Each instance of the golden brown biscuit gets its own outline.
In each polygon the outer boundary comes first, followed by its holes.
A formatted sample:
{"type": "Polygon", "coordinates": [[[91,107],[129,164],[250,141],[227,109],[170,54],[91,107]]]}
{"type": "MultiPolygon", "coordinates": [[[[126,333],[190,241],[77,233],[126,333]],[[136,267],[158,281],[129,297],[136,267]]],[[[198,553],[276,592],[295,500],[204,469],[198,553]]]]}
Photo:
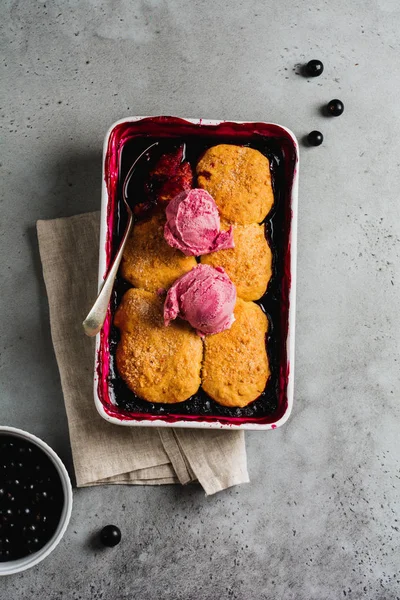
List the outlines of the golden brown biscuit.
{"type": "Polygon", "coordinates": [[[200,385],[200,374],[203,350],[203,345],[200,338],[188,324],[182,321],[176,321],[165,327],[163,319],[163,301],[157,294],[143,290],[131,288],[125,294],[115,314],[114,322],[121,332],[121,338],[117,346],[116,361],[118,372],[131,390],[144,400],[159,403],[175,403],[184,401],[196,392],[200,385]]]}
{"type": "Polygon", "coordinates": [[[251,302],[245,302],[238,297],[234,313],[236,320],[230,329],[214,335],[206,336],[205,341],[205,352],[202,373],[202,387],[207,394],[221,405],[233,407],[243,407],[253,401],[263,392],[270,374],[269,363],[265,345],[268,322],[267,318],[258,305],[251,302]]]}
{"type": "Polygon", "coordinates": [[[164,238],[164,232],[165,216],[161,214],[156,214],[151,219],[135,224],[124,251],[121,267],[121,273],[123,278],[130,282],[133,286],[151,291],[156,291],[160,289],[168,289],[177,278],[191,270],[197,264],[195,257],[187,257],[179,250],[168,245],[164,238]]]}
{"type": "Polygon", "coordinates": [[[214,198],[222,217],[230,223],[246,224],[262,222],[269,212],[274,202],[270,171],[269,160],[258,151],[250,148],[232,145],[222,144],[208,149],[197,164],[197,185],[210,193],[214,198]]]}
{"type": "MultiPolygon", "coordinates": [[[[264,294],[272,274],[272,253],[265,237],[264,225],[255,224],[246,225],[237,225],[233,227],[234,248],[215,252],[201,257],[201,262],[216,267],[221,265],[236,286],[238,296],[246,301],[257,300],[264,294]]],[[[228,224],[221,223],[221,229],[228,229],[228,224]]]]}

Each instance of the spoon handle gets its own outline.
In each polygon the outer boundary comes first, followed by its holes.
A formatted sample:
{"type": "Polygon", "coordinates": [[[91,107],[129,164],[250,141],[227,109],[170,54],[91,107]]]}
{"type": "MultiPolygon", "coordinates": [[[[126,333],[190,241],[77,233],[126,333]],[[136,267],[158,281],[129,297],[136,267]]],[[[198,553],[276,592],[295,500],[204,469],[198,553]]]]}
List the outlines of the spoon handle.
{"type": "Polygon", "coordinates": [[[113,288],[114,282],[128,237],[132,227],[133,221],[133,217],[131,211],[128,212],[128,220],[126,228],[118,250],[101,289],[93,306],[86,318],[82,323],[85,334],[91,337],[95,336],[101,329],[105,320],[110,299],[113,288]]]}

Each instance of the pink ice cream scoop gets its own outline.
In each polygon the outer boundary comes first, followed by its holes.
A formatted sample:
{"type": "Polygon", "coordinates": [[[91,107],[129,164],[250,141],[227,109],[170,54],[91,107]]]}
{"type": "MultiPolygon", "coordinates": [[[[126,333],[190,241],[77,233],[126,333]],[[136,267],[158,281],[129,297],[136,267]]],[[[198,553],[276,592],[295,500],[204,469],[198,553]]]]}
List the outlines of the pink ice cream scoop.
{"type": "Polygon", "coordinates": [[[198,256],[219,250],[233,248],[234,244],[232,227],[227,231],[220,231],[220,220],[218,208],[212,196],[206,191],[202,189],[194,189],[180,193],[166,206],[166,213],[167,221],[164,228],[164,237],[169,245],[178,249],[188,256],[198,256]]]}
{"type": "Polygon", "coordinates": [[[189,272],[177,279],[168,292],[164,305],[164,322],[167,327],[170,322],[178,317],[188,321],[201,337],[207,334],[218,333],[230,328],[235,319],[233,313],[236,301],[236,288],[222,267],[212,267],[208,265],[200,264],[189,272]]]}

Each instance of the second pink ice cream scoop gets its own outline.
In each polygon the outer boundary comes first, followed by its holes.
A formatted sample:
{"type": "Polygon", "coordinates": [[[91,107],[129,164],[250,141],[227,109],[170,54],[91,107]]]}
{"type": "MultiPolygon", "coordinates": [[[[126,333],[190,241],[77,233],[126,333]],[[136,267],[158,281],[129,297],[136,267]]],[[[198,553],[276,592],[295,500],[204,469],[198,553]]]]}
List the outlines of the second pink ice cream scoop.
{"type": "Polygon", "coordinates": [[[164,237],[169,245],[178,249],[188,256],[199,256],[220,250],[234,247],[232,226],[228,231],[220,231],[220,219],[217,206],[213,198],[207,191],[200,189],[193,189],[179,194],[166,206],[166,213],[167,221],[164,228],[164,237]]]}
{"type": "Polygon", "coordinates": [[[235,319],[233,313],[236,301],[236,288],[222,267],[213,267],[201,264],[179,278],[168,291],[164,306],[164,322],[167,327],[172,320],[179,317],[189,322],[199,335],[218,333],[230,328],[235,319]]]}

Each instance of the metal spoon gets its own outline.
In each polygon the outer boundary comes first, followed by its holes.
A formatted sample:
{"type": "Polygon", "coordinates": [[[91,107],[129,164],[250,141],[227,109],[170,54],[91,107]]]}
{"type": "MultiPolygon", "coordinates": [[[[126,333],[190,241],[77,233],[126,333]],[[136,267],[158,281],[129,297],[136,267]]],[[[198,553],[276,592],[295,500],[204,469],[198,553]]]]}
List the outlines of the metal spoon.
{"type": "Polygon", "coordinates": [[[142,152],[133,163],[126,176],[122,188],[122,196],[126,209],[128,218],[125,230],[118,249],[102,287],[94,304],[83,323],[82,323],[84,331],[90,337],[95,336],[101,329],[105,320],[110,299],[114,283],[123,254],[124,249],[130,233],[133,223],[133,214],[128,202],[127,189],[135,169],[138,162],[150,149],[159,143],[155,142],[142,152]]]}

